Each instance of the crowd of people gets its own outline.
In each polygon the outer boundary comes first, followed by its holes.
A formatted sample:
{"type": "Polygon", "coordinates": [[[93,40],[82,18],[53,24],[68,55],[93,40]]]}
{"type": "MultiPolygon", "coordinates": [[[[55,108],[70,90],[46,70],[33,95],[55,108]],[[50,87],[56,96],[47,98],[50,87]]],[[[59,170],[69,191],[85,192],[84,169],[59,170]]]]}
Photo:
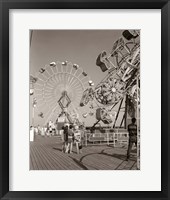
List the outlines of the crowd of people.
{"type": "MultiPolygon", "coordinates": [[[[30,132],[34,131],[33,132],[35,133],[32,135],[38,135],[50,137],[54,135],[59,136],[61,136],[62,140],[62,152],[67,153],[72,153],[73,145],[75,144],[77,152],[77,154],[82,153],[82,144],[84,140],[84,126],[72,125],[68,123],[65,123],[61,130],[58,130],[56,126],[54,129],[53,123],[51,121],[46,125],[48,126],[40,127],[39,125],[35,127],[31,126],[30,128],[30,132]]],[[[34,139],[33,137],[32,142],[34,139]]]]}
{"type": "MultiPolygon", "coordinates": [[[[35,133],[35,135],[50,136],[55,135],[53,134],[60,135],[62,139],[62,152],[65,153],[73,153],[73,145],[75,144],[77,152],[77,154],[83,153],[82,152],[82,146],[84,139],[85,133],[84,126],[73,125],[68,123],[64,124],[64,126],[60,129],[62,130],[57,130],[57,127],[54,126],[52,121],[51,121],[44,127],[40,127],[39,125],[36,127],[31,126],[30,128],[30,132],[35,133]]],[[[128,125],[129,139],[127,153],[126,159],[128,160],[130,158],[130,154],[134,144],[137,148],[137,131],[136,118],[132,118],[132,123],[128,125]]],[[[29,140],[34,141],[34,133],[33,136],[32,135],[29,140]]]]}
{"type": "Polygon", "coordinates": [[[82,128],[77,125],[73,126],[73,125],[66,124],[61,128],[63,129],[62,136],[62,142],[63,140],[62,148],[62,152],[66,153],[70,153],[71,155],[73,148],[73,144],[77,145],[76,146],[77,154],[82,153],[82,144],[83,136],[83,132],[82,128]]]}
{"type": "Polygon", "coordinates": [[[56,127],[55,123],[50,120],[47,124],[46,126],[42,126],[42,127],[38,125],[34,127],[34,129],[35,135],[47,136],[51,137],[52,135],[56,135],[58,134],[57,125],[56,127]]]}

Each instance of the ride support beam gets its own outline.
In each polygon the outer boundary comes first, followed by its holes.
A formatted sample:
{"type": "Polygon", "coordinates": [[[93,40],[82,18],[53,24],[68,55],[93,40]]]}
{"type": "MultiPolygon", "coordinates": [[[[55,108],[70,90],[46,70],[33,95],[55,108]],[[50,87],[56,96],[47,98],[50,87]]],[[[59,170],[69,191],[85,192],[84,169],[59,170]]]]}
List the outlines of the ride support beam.
{"type": "Polygon", "coordinates": [[[127,124],[127,107],[128,99],[128,95],[126,95],[125,106],[125,120],[124,127],[126,130],[127,124]]]}
{"type": "Polygon", "coordinates": [[[120,124],[120,126],[121,128],[124,120],[125,122],[125,112],[124,114],[120,124]]]}
{"type": "Polygon", "coordinates": [[[119,113],[124,99],[123,97],[120,103],[116,117],[114,123],[113,127],[114,129],[119,115],[119,113]]]}

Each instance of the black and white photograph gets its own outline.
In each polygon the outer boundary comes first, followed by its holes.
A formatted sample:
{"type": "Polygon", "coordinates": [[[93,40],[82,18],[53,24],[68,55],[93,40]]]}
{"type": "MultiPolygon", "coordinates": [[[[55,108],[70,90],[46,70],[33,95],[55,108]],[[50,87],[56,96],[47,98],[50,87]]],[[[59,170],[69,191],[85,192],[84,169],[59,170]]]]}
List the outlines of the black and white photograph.
{"type": "Polygon", "coordinates": [[[50,30],[33,29],[29,31],[29,91],[29,170],[140,170],[140,68],[140,30],[124,29],[119,30],[107,29],[98,29],[50,30]]]}

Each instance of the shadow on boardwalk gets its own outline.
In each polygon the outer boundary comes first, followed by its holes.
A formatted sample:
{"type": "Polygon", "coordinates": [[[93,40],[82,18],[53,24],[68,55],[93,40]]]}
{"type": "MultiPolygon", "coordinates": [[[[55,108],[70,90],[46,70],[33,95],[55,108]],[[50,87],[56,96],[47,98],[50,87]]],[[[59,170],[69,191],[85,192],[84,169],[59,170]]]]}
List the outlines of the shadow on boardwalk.
{"type": "Polygon", "coordinates": [[[104,145],[99,145],[83,147],[83,154],[77,154],[74,145],[72,154],[67,154],[63,153],[61,148],[62,146],[61,142],[56,141],[55,137],[48,138],[37,136],[34,142],[30,142],[30,170],[137,170],[136,161],[136,152],[132,152],[131,157],[127,162],[126,157],[127,148],[121,148],[104,145]]]}

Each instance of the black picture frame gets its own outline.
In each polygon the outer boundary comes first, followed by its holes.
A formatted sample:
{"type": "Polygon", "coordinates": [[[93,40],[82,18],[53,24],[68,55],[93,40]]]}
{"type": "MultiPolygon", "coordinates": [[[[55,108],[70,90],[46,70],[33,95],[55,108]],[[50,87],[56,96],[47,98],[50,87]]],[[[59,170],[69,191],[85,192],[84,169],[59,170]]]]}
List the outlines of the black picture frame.
{"type": "Polygon", "coordinates": [[[170,4],[169,0],[106,0],[108,1],[100,0],[59,0],[0,0],[0,42],[1,46],[0,51],[0,120],[0,195],[1,199],[67,199],[105,199],[109,198],[114,199],[155,199],[166,200],[170,199],[170,170],[169,172],[170,160],[169,156],[170,150],[169,146],[170,144],[170,138],[168,135],[170,131],[170,126],[168,122],[170,119],[170,108],[169,104],[170,98],[170,80],[170,63],[169,59],[170,45],[169,33],[170,31],[170,4]],[[161,161],[161,191],[144,191],[114,192],[109,191],[109,192],[102,191],[98,192],[94,191],[88,192],[80,191],[82,192],[72,191],[63,192],[57,191],[48,192],[44,191],[42,192],[36,191],[9,191],[9,133],[10,127],[9,118],[10,114],[9,105],[9,69],[9,10],[12,9],[73,9],[78,9],[161,9],[161,161]]]}

